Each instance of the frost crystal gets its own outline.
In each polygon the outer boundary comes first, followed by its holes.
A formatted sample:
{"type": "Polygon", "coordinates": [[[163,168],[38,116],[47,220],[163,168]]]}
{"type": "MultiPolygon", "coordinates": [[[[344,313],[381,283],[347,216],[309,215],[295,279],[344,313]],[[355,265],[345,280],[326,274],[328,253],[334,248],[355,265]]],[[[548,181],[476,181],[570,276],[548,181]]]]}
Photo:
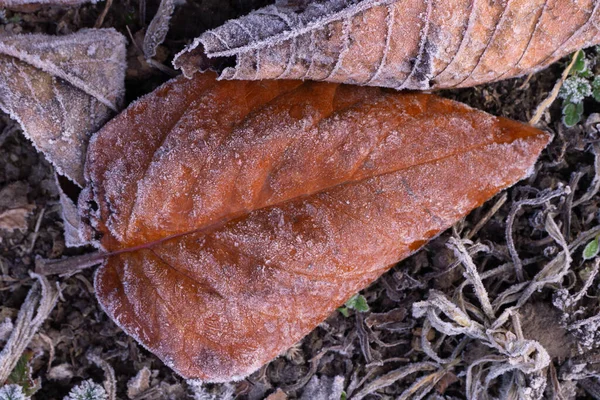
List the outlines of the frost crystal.
{"type": "Polygon", "coordinates": [[[218,390],[217,388],[213,388],[213,390],[210,390],[205,387],[201,381],[193,379],[187,380],[187,382],[192,392],[193,400],[233,400],[235,396],[235,391],[234,387],[229,384],[226,384],[218,390]]]}
{"type": "Polygon", "coordinates": [[[70,392],[63,400],[107,400],[108,396],[104,388],[90,379],[80,383],[80,384],[74,387],[70,392]]]}
{"type": "Polygon", "coordinates": [[[0,400],[25,400],[30,398],[24,394],[21,386],[16,384],[8,384],[10,385],[5,385],[0,388],[0,400]]]}
{"type": "Polygon", "coordinates": [[[538,1],[452,1],[350,0],[282,0],[238,19],[229,21],[222,26],[204,33],[174,59],[174,65],[189,76],[212,65],[207,59],[235,58],[235,65],[224,69],[220,78],[250,80],[273,79],[292,79],[315,80],[415,90],[466,87],[531,73],[578,49],[597,43],[597,6],[584,8],[572,7],[572,0],[559,0],[569,12],[569,18],[558,18],[538,1]]]}
{"type": "Polygon", "coordinates": [[[592,91],[590,83],[583,77],[574,76],[567,79],[564,83],[559,93],[559,97],[560,97],[573,103],[579,103],[583,101],[585,97],[591,96],[592,91]]]}

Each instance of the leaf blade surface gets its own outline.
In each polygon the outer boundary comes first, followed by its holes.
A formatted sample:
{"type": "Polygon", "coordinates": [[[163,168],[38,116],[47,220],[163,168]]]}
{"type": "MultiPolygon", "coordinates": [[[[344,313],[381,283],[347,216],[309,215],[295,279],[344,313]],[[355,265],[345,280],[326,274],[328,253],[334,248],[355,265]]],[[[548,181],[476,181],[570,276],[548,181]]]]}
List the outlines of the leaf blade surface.
{"type": "Polygon", "coordinates": [[[90,227],[102,236],[99,241],[106,250],[115,252],[99,270],[96,279],[97,296],[110,317],[183,376],[212,381],[225,381],[246,376],[296,342],[362,287],[497,192],[525,176],[549,138],[539,130],[430,95],[390,93],[380,89],[283,81],[247,82],[216,82],[213,74],[173,80],[129,108],[95,136],[88,153],[87,185],[80,203],[90,227]],[[161,107],[172,107],[173,113],[152,124],[167,131],[155,134],[142,119],[149,118],[161,107]]]}
{"type": "Polygon", "coordinates": [[[0,39],[0,73],[3,77],[0,83],[0,108],[20,124],[25,134],[56,168],[58,172],[66,176],[78,185],[83,186],[83,165],[89,137],[103,125],[113,112],[118,110],[124,97],[125,57],[125,38],[113,29],[88,29],[64,36],[51,36],[38,34],[5,36],[0,39]]]}
{"type": "Polygon", "coordinates": [[[213,65],[213,60],[235,58],[234,65],[222,68],[221,79],[305,79],[416,90],[440,89],[471,86],[532,73],[544,68],[573,51],[600,43],[600,0],[584,0],[576,4],[570,0],[519,0],[501,1],[441,0],[342,0],[311,2],[304,6],[271,5],[204,33],[174,59],[174,65],[188,76],[213,65]]]}

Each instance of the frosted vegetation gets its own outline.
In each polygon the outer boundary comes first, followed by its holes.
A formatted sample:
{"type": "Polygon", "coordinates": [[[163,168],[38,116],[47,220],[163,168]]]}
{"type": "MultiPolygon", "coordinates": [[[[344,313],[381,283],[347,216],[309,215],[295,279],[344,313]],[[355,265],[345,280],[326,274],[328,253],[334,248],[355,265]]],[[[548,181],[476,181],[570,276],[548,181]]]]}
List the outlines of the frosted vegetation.
{"type": "MultiPolygon", "coordinates": [[[[376,244],[371,238],[396,234],[416,240],[426,218],[443,218],[440,229],[458,218],[444,208],[465,212],[474,204],[449,189],[457,186],[456,173],[447,173],[441,158],[461,158],[461,183],[472,177],[479,188],[504,185],[502,178],[482,179],[491,169],[502,175],[518,162],[505,158],[506,167],[488,163],[476,170],[470,156],[456,156],[452,146],[501,153],[507,147],[490,139],[492,122],[479,118],[466,124],[448,115],[446,125],[481,135],[445,141],[436,129],[419,129],[406,136],[389,127],[399,109],[365,117],[350,111],[344,116],[361,121],[352,130],[343,125],[341,112],[327,122],[336,127],[336,148],[347,150],[346,135],[376,131],[379,137],[361,144],[355,153],[314,170],[314,159],[329,147],[308,142],[305,133],[320,123],[308,107],[302,120],[290,113],[275,130],[267,128],[276,115],[255,115],[256,129],[245,126],[235,132],[219,131],[220,121],[180,115],[165,138],[139,118],[134,127],[117,125],[106,149],[127,154],[96,176],[109,181],[98,201],[108,199],[106,209],[88,210],[97,224],[103,211],[112,237],[132,245],[163,238],[139,235],[161,229],[173,234],[191,231],[210,203],[215,205],[209,223],[232,211],[216,200],[223,196],[211,184],[237,188],[225,197],[238,200],[238,211],[266,193],[251,190],[264,153],[272,166],[261,189],[271,189],[255,218],[210,235],[199,234],[144,254],[146,271],[123,255],[119,279],[126,294],[149,296],[134,311],[139,322],[167,325],[176,332],[197,325],[203,340],[233,345],[249,367],[243,375],[259,368],[271,341],[267,335],[244,341],[246,331],[236,330],[247,316],[281,314],[280,309],[291,311],[282,324],[264,323],[265,330],[278,337],[299,339],[308,331],[295,321],[325,307],[341,286],[351,293],[375,278],[381,270],[356,271],[356,262],[336,247],[334,261],[353,266],[329,276],[330,264],[302,263],[328,254],[317,233],[329,239],[343,231],[337,225],[351,225],[352,255],[363,254],[366,248],[405,246],[394,238],[376,244]],[[313,170],[315,181],[348,170],[355,186],[380,159],[411,163],[417,155],[428,158],[411,179],[397,164],[379,175],[395,175],[397,180],[374,179],[368,188],[374,197],[357,199],[342,190],[331,192],[316,184],[311,194],[320,193],[314,203],[304,198],[286,209],[283,200],[295,199],[292,189],[313,170]],[[211,301],[182,314],[185,278],[166,289],[161,279],[175,267],[206,278],[193,287],[195,296],[208,293],[211,301]],[[252,267],[247,275],[231,269],[232,261],[219,265],[218,274],[196,269],[214,264],[214,252],[193,250],[211,240],[252,267]],[[416,186],[439,214],[421,213],[414,224],[394,224],[395,218],[382,218],[384,208],[398,216],[412,204],[416,186]],[[289,214],[322,223],[311,231],[315,237],[296,234],[289,214]],[[176,144],[199,119],[205,123],[196,134],[214,133],[177,150],[176,144]],[[317,270],[312,277],[334,279],[333,284],[307,282],[301,271],[306,264],[317,270]],[[429,151],[400,153],[399,149],[411,149],[411,137],[425,139],[429,151]],[[302,175],[279,180],[284,158],[302,175]],[[400,186],[404,192],[397,203],[380,200],[400,186]],[[261,222],[286,239],[279,241],[264,233],[261,222]],[[165,217],[174,204],[180,219],[171,222],[165,217]],[[140,140],[128,140],[122,132],[139,130],[140,140]],[[449,186],[442,190],[429,183],[432,176],[449,186]],[[210,311],[212,319],[198,320],[197,310],[210,311]],[[156,150],[146,154],[139,148],[156,141],[156,150]],[[238,304],[210,298],[234,298],[244,293],[238,304]],[[364,281],[348,290],[349,280],[358,276],[364,281]],[[133,174],[147,186],[140,188],[128,174],[133,174]],[[291,260],[289,269],[279,268],[281,260],[291,260]],[[254,142],[248,139],[256,131],[263,135],[254,142]],[[181,200],[189,192],[195,193],[189,203],[181,200]],[[266,284],[277,280],[279,293],[266,284]],[[216,151],[213,143],[222,139],[225,144],[216,151]],[[342,219],[327,208],[344,211],[342,219]],[[265,147],[248,156],[257,143],[265,147]],[[245,292],[230,287],[237,280],[245,292]],[[300,306],[292,294],[303,293],[300,306]],[[187,164],[200,163],[191,174],[187,164]],[[201,158],[192,149],[207,151],[201,158]]],[[[313,333],[246,380],[216,385],[187,380],[185,397],[197,400],[234,399],[247,382],[264,397],[275,392],[264,384],[276,382],[302,400],[370,399],[392,390],[397,399],[457,400],[457,393],[471,400],[574,398],[582,393],[600,399],[598,363],[600,347],[598,192],[600,188],[600,114],[589,115],[600,100],[600,78],[596,76],[599,48],[581,52],[559,95],[563,102],[563,125],[549,124],[558,137],[537,166],[527,171],[529,180],[458,223],[430,247],[402,263],[363,294],[353,296],[313,333]],[[283,384],[289,371],[302,373],[283,384]],[[578,169],[564,169],[575,158],[578,169]]],[[[202,44],[210,58],[234,57],[237,64],[222,71],[222,78],[307,78],[403,88],[460,86],[532,72],[597,37],[599,1],[567,9],[578,23],[571,26],[558,19],[555,44],[543,24],[557,14],[544,1],[530,1],[522,11],[498,9],[500,2],[488,2],[488,9],[466,12],[457,1],[426,1],[407,12],[395,1],[331,1],[327,2],[282,1],[203,35],[178,57],[186,74],[195,68],[188,58],[202,44]],[[500,63],[494,51],[498,43],[507,43],[516,56],[510,63],[500,63]],[[459,40],[443,33],[468,28],[459,40]],[[405,58],[393,59],[397,51],[405,51],[405,58]],[[368,62],[354,63],[360,53],[368,62]],[[361,33],[359,27],[367,23],[372,27],[361,33]],[[470,34],[483,29],[481,39],[470,34]],[[409,26],[419,27],[410,37],[409,26]],[[401,50],[397,37],[407,44],[401,50]]],[[[73,181],[83,185],[82,161],[89,136],[122,106],[125,39],[114,31],[88,30],[59,38],[40,35],[0,40],[0,65],[10,78],[0,82],[0,107],[20,123],[25,134],[73,181]]],[[[17,316],[0,321],[0,383],[0,400],[28,400],[43,382],[31,376],[35,359],[24,350],[43,338],[41,328],[63,294],[64,286],[39,275],[31,275],[32,286],[17,316]]],[[[123,361],[89,355],[89,360],[105,373],[102,385],[88,378],[73,387],[64,400],[114,400],[118,382],[111,364],[123,361]]],[[[199,355],[188,341],[164,334],[172,346],[221,377],[232,360],[207,351],[199,355]]],[[[164,0],[142,48],[147,59],[155,56],[176,2],[164,0]]],[[[128,398],[168,393],[167,382],[157,383],[157,368],[127,382],[128,398]]],[[[107,311],[142,343],[153,330],[128,320],[116,291],[111,291],[107,311]]],[[[176,367],[171,348],[163,345],[158,351],[166,365],[176,367]]],[[[195,103],[213,110],[213,91],[195,103]]],[[[160,116],[167,102],[162,99],[151,107],[160,116]]],[[[493,88],[478,93],[493,102],[493,88]]],[[[251,98],[238,81],[240,99],[251,98]]],[[[517,151],[526,152],[525,144],[516,144],[517,151]]]]}

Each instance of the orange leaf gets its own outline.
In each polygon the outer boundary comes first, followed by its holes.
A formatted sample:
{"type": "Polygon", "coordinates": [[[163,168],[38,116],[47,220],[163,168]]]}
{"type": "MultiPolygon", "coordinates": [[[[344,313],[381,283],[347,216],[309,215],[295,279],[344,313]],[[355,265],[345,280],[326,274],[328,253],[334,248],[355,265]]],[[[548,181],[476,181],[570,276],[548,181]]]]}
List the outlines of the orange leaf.
{"type": "Polygon", "coordinates": [[[193,80],[175,79],[135,103],[96,134],[89,148],[86,169],[87,186],[79,200],[88,235],[96,235],[104,249],[112,253],[96,274],[97,297],[109,315],[126,331],[182,375],[215,382],[243,378],[299,340],[353,294],[491,196],[525,176],[550,138],[543,132],[523,124],[485,114],[455,102],[424,94],[401,94],[376,88],[290,81],[239,82],[215,81],[215,74],[198,74],[193,80]]]}
{"type": "Polygon", "coordinates": [[[341,0],[328,1],[294,2],[302,5],[271,5],[203,34],[175,58],[174,64],[188,76],[211,65],[235,58],[234,66],[224,68],[221,77],[225,79],[304,79],[418,90],[471,86],[536,72],[575,50],[600,43],[600,0],[514,0],[492,1],[454,0],[341,0]]]}

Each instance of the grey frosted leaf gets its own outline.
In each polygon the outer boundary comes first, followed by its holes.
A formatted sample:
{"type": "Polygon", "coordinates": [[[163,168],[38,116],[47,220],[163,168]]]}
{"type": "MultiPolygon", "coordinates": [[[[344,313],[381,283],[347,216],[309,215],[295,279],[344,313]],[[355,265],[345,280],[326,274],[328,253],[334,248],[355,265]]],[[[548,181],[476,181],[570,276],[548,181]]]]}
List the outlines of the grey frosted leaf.
{"type": "Polygon", "coordinates": [[[175,8],[175,0],[161,0],[158,10],[156,14],[149,25],[144,38],[143,47],[143,52],[146,59],[150,59],[154,57],[158,46],[163,43],[168,32],[170,19],[175,8]]]}
{"type": "Polygon", "coordinates": [[[435,89],[470,86],[531,73],[546,67],[561,57],[578,49],[600,43],[600,0],[581,0],[575,5],[573,0],[520,0],[498,1],[446,0],[323,0],[311,2],[283,2],[263,8],[203,34],[175,58],[174,63],[188,77],[196,71],[220,64],[217,60],[235,58],[235,66],[222,69],[220,79],[305,79],[405,89],[435,89]]]}
{"type": "Polygon", "coordinates": [[[79,185],[83,185],[83,164],[90,135],[99,129],[113,113],[120,109],[124,94],[125,60],[125,38],[113,29],[91,29],[64,36],[28,35],[0,36],[0,109],[8,114],[21,125],[24,133],[55,167],[59,173],[66,176],[79,185]]]}

